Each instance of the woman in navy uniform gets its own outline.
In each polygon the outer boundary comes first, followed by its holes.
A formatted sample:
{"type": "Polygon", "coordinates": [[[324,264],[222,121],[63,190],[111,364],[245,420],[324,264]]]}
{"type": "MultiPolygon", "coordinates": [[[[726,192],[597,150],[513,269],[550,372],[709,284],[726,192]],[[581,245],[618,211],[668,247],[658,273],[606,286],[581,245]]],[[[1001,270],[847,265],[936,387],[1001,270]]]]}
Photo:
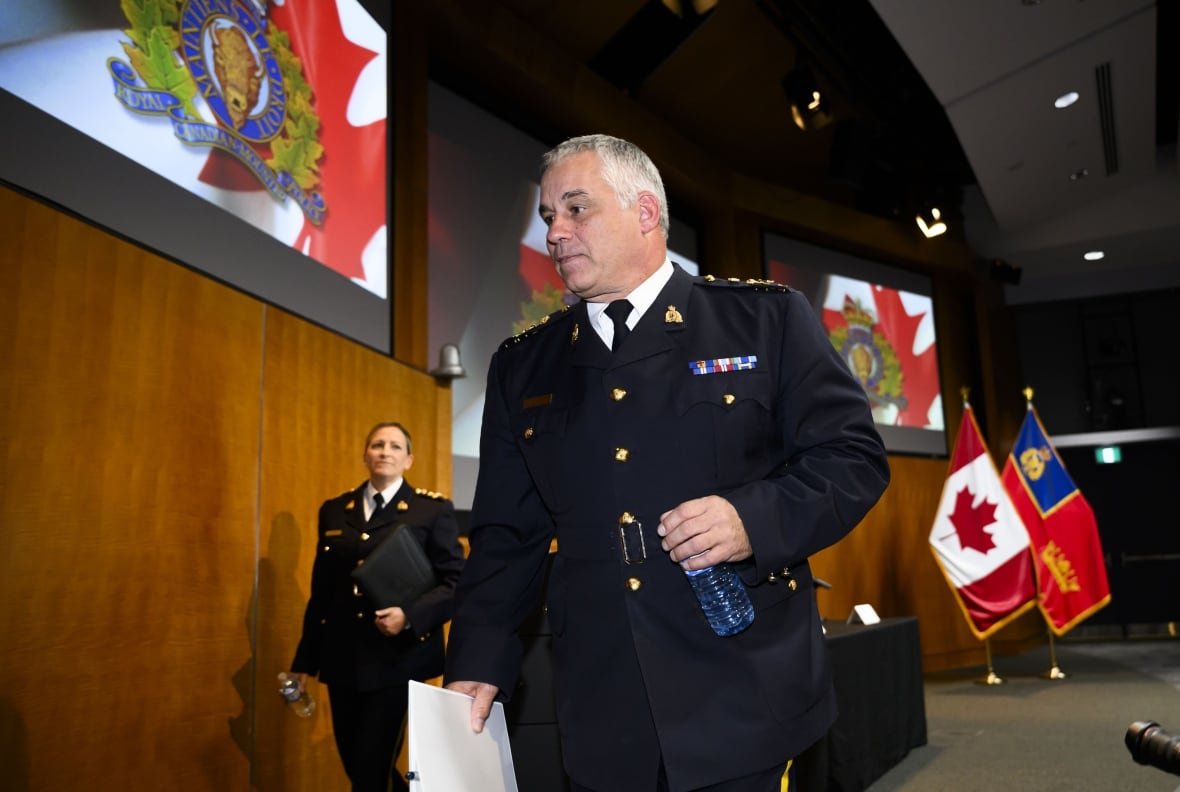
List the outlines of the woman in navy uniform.
{"type": "Polygon", "coordinates": [[[493,700],[512,694],[522,651],[514,632],[536,603],[550,539],[557,539],[546,604],[552,633],[556,704],[565,767],[574,790],[777,792],[790,761],[824,734],[835,718],[835,700],[807,557],[846,536],[878,499],[889,479],[888,463],[864,393],[836,353],[804,297],[792,289],[762,281],[736,282],[689,276],[666,258],[667,206],[658,171],[644,153],[626,141],[597,134],[564,142],[543,160],[539,211],[548,228],[547,247],[568,289],[583,300],[502,345],[491,361],[482,430],[480,470],[473,507],[470,558],[459,583],[447,660],[447,687],[473,696],[472,729],[481,730],[493,700]],[[755,620],[745,631],[725,639],[712,632],[683,572],[724,562],[736,567],[754,604],[755,620]]]}
{"type": "Polygon", "coordinates": [[[440,494],[414,488],[402,477],[413,462],[411,438],[401,423],[378,423],[367,435],[363,460],[371,476],[359,488],[324,502],[319,512],[317,546],[302,634],[291,668],[304,683],[306,675],[316,675],[327,686],[336,745],[354,792],[387,792],[392,775],[393,790],[408,789],[394,763],[403,739],[409,680],[422,681],[442,674],[444,649],[443,624],[451,617],[454,586],[464,563],[453,505],[440,494]],[[376,609],[349,574],[400,524],[409,525],[431,561],[439,585],[409,605],[376,609]]]}

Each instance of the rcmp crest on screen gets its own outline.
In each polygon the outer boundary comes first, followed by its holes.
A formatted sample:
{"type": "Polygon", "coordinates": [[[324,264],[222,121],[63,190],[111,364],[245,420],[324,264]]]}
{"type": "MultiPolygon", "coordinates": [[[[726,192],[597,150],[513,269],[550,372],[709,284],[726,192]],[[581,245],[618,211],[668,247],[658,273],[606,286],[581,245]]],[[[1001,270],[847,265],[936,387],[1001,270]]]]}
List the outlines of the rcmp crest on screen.
{"type": "Polygon", "coordinates": [[[183,6],[180,20],[181,52],[202,96],[220,121],[245,139],[254,142],[270,141],[280,133],[286,113],[286,99],[281,68],[268,43],[262,21],[256,17],[254,8],[232,0],[191,0],[183,6]]]}
{"type": "Polygon", "coordinates": [[[107,61],[116,99],[133,112],[168,117],[177,138],[187,145],[213,147],[227,152],[248,168],[273,197],[279,200],[294,199],[310,222],[322,225],[327,208],[321,195],[313,189],[319,184],[317,160],[324,154],[318,139],[319,125],[299,60],[288,48],[285,32],[271,30],[262,4],[251,0],[144,0],[124,7],[130,26],[125,32],[131,40],[122,44],[130,64],[113,57],[107,61]],[[307,95],[293,106],[289,84],[307,95]],[[209,110],[204,116],[198,109],[198,97],[209,110]],[[210,113],[217,123],[207,122],[210,113]]]}
{"type": "Polygon", "coordinates": [[[846,324],[829,330],[829,339],[869,397],[875,419],[880,423],[893,424],[897,411],[905,408],[907,401],[902,391],[902,373],[897,356],[887,338],[877,329],[875,316],[857,300],[846,296],[842,312],[846,324]]]}

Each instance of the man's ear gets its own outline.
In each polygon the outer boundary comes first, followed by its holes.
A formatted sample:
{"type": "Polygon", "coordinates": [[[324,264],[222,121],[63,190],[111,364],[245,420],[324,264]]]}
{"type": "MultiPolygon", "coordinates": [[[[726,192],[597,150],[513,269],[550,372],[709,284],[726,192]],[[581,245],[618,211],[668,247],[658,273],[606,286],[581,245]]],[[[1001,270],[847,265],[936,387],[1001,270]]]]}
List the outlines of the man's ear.
{"type": "Polygon", "coordinates": [[[650,192],[642,191],[638,194],[637,201],[641,231],[645,234],[660,227],[660,207],[656,196],[650,192]]]}

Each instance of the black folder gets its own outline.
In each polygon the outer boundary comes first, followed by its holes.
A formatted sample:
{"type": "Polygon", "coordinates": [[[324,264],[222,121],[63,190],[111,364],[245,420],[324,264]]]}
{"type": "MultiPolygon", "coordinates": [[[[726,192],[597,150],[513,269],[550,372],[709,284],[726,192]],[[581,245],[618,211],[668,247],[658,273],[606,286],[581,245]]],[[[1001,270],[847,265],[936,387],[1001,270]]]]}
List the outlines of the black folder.
{"type": "Polygon", "coordinates": [[[404,524],[397,524],[387,538],[380,543],[367,557],[364,564],[355,568],[350,574],[378,609],[393,606],[404,607],[437,585],[432,565],[410,527],[404,524]]]}

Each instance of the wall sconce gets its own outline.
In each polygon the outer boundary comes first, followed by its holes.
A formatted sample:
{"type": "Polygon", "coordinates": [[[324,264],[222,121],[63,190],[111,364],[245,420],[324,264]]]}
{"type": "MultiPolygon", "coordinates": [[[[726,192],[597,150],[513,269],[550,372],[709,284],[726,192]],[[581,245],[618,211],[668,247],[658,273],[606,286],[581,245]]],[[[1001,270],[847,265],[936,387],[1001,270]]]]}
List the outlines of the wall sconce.
{"type": "Polygon", "coordinates": [[[459,347],[454,344],[444,344],[439,351],[439,366],[428,373],[440,380],[450,380],[465,377],[467,373],[461,363],[459,347]]]}
{"type": "Polygon", "coordinates": [[[792,70],[783,80],[782,87],[788,101],[792,118],[796,126],[803,131],[809,131],[819,129],[831,122],[832,117],[826,97],[821,91],[810,69],[803,65],[792,70]]]}
{"type": "Polygon", "coordinates": [[[929,239],[940,235],[947,231],[947,224],[943,221],[941,211],[937,207],[931,206],[919,211],[915,217],[917,225],[923,234],[925,238],[929,239]]]}

